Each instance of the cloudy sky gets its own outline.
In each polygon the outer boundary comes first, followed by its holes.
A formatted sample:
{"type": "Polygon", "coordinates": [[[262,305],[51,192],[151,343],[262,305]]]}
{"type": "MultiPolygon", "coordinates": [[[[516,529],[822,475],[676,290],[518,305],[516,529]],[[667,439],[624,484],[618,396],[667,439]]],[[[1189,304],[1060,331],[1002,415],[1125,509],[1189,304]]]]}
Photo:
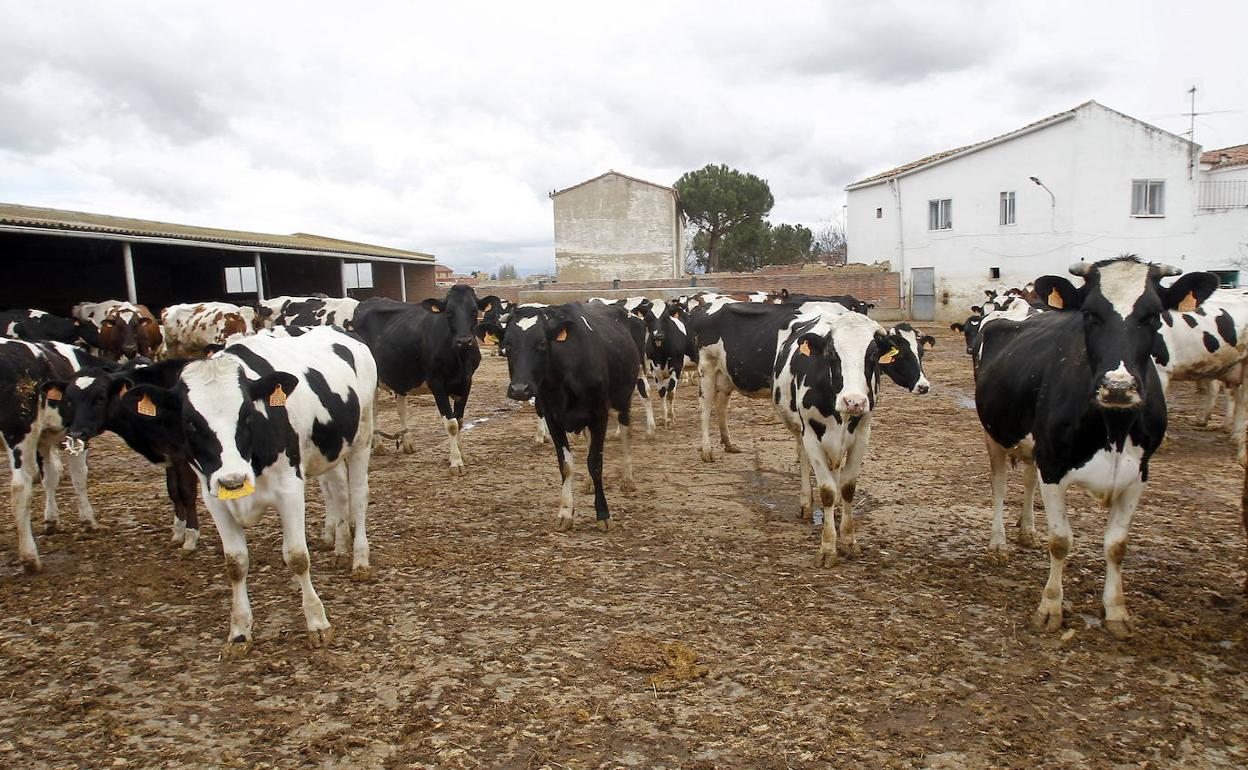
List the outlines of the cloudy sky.
{"type": "Polygon", "coordinates": [[[0,4],[0,201],[271,232],[303,231],[436,253],[440,261],[462,270],[516,263],[524,273],[554,270],[550,192],[613,169],[666,184],[706,163],[725,163],[767,178],[777,202],[771,219],[817,226],[840,212],[847,182],[909,160],[1000,133],[1091,99],[1176,132],[1187,130],[1188,87],[1199,86],[1198,110],[1227,110],[1197,118],[1197,141],[1208,148],[1248,142],[1248,67],[1243,66],[1248,2],[1061,2],[998,3],[973,1],[911,2],[454,3],[430,9],[416,3],[42,2],[0,4]]]}

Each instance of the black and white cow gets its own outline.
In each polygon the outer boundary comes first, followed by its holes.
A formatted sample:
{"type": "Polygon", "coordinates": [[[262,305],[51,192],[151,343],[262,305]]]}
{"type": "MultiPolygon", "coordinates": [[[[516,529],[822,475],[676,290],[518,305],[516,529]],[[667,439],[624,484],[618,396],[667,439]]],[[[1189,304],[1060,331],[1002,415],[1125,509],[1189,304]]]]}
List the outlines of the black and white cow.
{"type": "Polygon", "coordinates": [[[281,296],[260,301],[256,314],[257,323],[264,328],[271,328],[277,326],[338,326],[344,328],[349,328],[360,301],[353,298],[333,298],[321,296],[281,296]]]}
{"type": "Polygon", "coordinates": [[[481,354],[474,334],[478,311],[497,302],[493,295],[478,299],[470,286],[459,284],[450,288],[444,300],[428,299],[416,305],[383,298],[369,299],[360,305],[353,320],[354,330],[371,349],[376,360],[381,383],[395,393],[404,451],[413,452],[417,446],[415,435],[408,431],[406,400],[407,393],[432,393],[448,437],[450,472],[457,475],[464,472],[461,431],[464,411],[472,386],[472,378],[481,361],[481,354]]]}
{"type": "Polygon", "coordinates": [[[875,303],[870,303],[859,300],[851,295],[814,295],[790,292],[786,289],[782,289],[778,295],[779,301],[788,304],[799,304],[809,302],[830,302],[839,304],[855,312],[865,315],[875,307],[875,303]]]}
{"type": "Polygon", "coordinates": [[[252,643],[252,616],[246,585],[249,562],[245,528],[254,525],[271,505],[281,520],[283,558],[301,587],[309,644],[315,648],[332,641],[332,630],[310,578],[310,562],[305,535],[305,479],[321,476],[327,518],[333,522],[341,558],[355,528],[352,550],[353,578],[364,579],[370,574],[366,518],[377,367],[367,346],[352,336],[330,327],[317,327],[295,336],[263,332],[232,344],[210,358],[187,363],[173,389],[137,384],[122,396],[123,407],[140,416],[181,432],[187,457],[198,478],[202,496],[220,535],[233,599],[225,656],[245,654],[252,643]]]}
{"type": "Polygon", "coordinates": [[[964,321],[952,323],[949,328],[964,334],[967,355],[972,355],[982,325],[990,314],[995,318],[1007,317],[1018,320],[1045,310],[1047,306],[1030,303],[1024,296],[1012,292],[1022,290],[1012,290],[1006,293],[997,293],[988,289],[989,299],[981,306],[971,306],[972,315],[964,321]]]}
{"type": "MultiPolygon", "coordinates": [[[[603,448],[610,411],[615,410],[621,429],[621,447],[623,458],[622,492],[635,490],[632,474],[630,409],[632,396],[640,371],[640,359],[624,308],[612,305],[572,303],[553,307],[517,306],[502,336],[502,353],[507,357],[510,378],[508,397],[524,401],[534,399],[540,413],[546,419],[559,464],[562,481],[559,510],[554,523],[561,532],[571,528],[573,521],[573,458],[567,434],[588,429],[590,434],[587,467],[594,488],[596,517],[599,528],[605,531],[612,527],[602,479],[603,448]]],[[[478,328],[478,334],[499,333],[497,327],[483,323],[478,328]]]]}
{"type": "Polygon", "coordinates": [[[1073,542],[1066,512],[1065,491],[1071,484],[1081,484],[1110,509],[1105,534],[1106,579],[1103,599],[1106,629],[1117,638],[1130,635],[1131,622],[1123,593],[1121,567],[1130,523],[1148,477],[1148,461],[1166,433],[1167,411],[1152,355],[1162,312],[1191,302],[1198,306],[1216,289],[1219,280],[1209,272],[1185,275],[1168,288],[1160,286],[1160,278],[1180,273],[1176,268],[1146,264],[1131,256],[1071,266],[1071,273],[1085,278],[1079,289],[1059,276],[1044,276],[1035,282],[1036,293],[1055,311],[1036,314],[1019,321],[1001,320],[983,324],[977,346],[976,406],[985,434],[991,464],[994,511],[992,549],[1000,554],[1006,549],[1002,517],[1008,460],[1020,460],[1037,471],[1048,524],[1050,574],[1032,624],[1051,631],[1062,626],[1062,573],[1073,542]]]}
{"type": "MultiPolygon", "coordinates": [[[[721,443],[726,452],[733,453],[741,451],[730,439],[727,427],[727,405],[732,392],[738,390],[751,397],[768,398],[772,393],[778,334],[798,315],[817,311],[836,314],[853,312],[838,303],[766,304],[739,302],[720,296],[691,311],[689,327],[698,351],[698,369],[701,380],[700,404],[701,414],[701,457],[706,463],[714,460],[710,439],[710,426],[712,406],[717,417],[721,443]]],[[[888,339],[900,352],[891,362],[881,367],[882,371],[902,387],[917,392],[926,392],[927,383],[916,351],[901,334],[891,334],[888,339]]]]}
{"type": "MultiPolygon", "coordinates": [[[[56,491],[62,473],[62,463],[57,446],[65,436],[65,420],[61,410],[63,391],[53,388],[41,389],[38,384],[48,380],[69,380],[82,368],[106,364],[77,347],[56,342],[38,343],[0,339],[0,437],[7,452],[11,475],[11,503],[15,521],[19,559],[27,572],[39,572],[42,566],[31,528],[30,508],[34,485],[41,475],[46,493],[44,517],[45,529],[49,533],[57,531],[59,519],[56,491]]],[[[69,470],[78,503],[79,519],[85,529],[92,530],[97,526],[93,509],[87,497],[87,454],[83,452],[69,457],[69,470]]]]}
{"type": "MultiPolygon", "coordinates": [[[[1153,354],[1164,393],[1168,393],[1171,382],[1178,380],[1195,381],[1199,383],[1221,382],[1227,385],[1231,400],[1227,411],[1227,425],[1236,444],[1242,446],[1248,421],[1248,389],[1242,387],[1248,362],[1248,296],[1234,291],[1217,290],[1200,307],[1183,307],[1162,313],[1162,322],[1153,354]]],[[[1216,398],[1217,388],[1207,387],[1202,389],[1202,397],[1197,422],[1202,425],[1208,423],[1216,398]]]]}
{"type": "MultiPolygon", "coordinates": [[[[75,319],[61,317],[36,309],[16,309],[0,311],[0,336],[34,342],[59,342],[67,344],[74,344],[83,339],[82,322],[75,319]]],[[[98,344],[98,334],[96,340],[93,344],[98,344]]]]}
{"type": "Polygon", "coordinates": [[[121,398],[129,388],[140,384],[174,389],[187,359],[171,359],[155,364],[130,364],[118,369],[94,368],[81,371],[71,380],[47,381],[42,387],[63,392],[64,413],[68,416],[65,429],[71,454],[84,448],[89,441],[107,430],[116,433],[125,443],[151,463],[164,466],[167,492],[174,509],[171,541],[186,551],[194,551],[200,535],[196,507],[198,484],[182,439],[181,426],[161,421],[153,421],[122,407],[121,398]]]}
{"type": "Polygon", "coordinates": [[[839,553],[857,556],[852,509],[860,467],[870,441],[872,413],[876,403],[882,364],[891,364],[901,353],[897,339],[876,322],[857,312],[828,312],[829,304],[809,304],[779,331],[774,366],[773,399],[778,415],[797,440],[800,467],[801,515],[807,519],[813,509],[810,476],[813,469],[825,513],[818,559],[820,566],[834,566],[839,553]],[[840,507],[839,541],[835,514],[840,507]]]}
{"type": "Polygon", "coordinates": [[[685,368],[696,363],[697,353],[685,322],[688,313],[679,301],[673,300],[664,303],[653,303],[644,314],[648,329],[648,337],[646,351],[646,361],[655,384],[661,408],[664,427],[670,427],[674,421],[674,406],[675,392],[685,368]]]}

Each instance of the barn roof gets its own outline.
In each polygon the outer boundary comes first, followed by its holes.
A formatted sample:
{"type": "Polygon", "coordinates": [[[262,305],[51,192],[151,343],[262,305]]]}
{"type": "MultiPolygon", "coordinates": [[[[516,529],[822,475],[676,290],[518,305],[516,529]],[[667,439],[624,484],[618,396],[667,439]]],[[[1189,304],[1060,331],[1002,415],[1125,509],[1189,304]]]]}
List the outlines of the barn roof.
{"type": "Polygon", "coordinates": [[[1170,136],[1185,143],[1189,140],[1158,128],[1125,114],[1104,106],[1093,100],[1089,100],[1072,108],[1046,117],[1009,132],[986,140],[933,154],[849,184],[845,189],[850,190],[878,183],[916,171],[922,168],[983,149],[1009,140],[1065,121],[1073,117],[1080,111],[1093,106],[1125,119],[1142,125],[1170,136]]]}
{"type": "Polygon", "coordinates": [[[307,233],[271,234],[178,224],[124,217],[4,203],[0,203],[0,231],[89,236],[93,234],[115,240],[177,242],[189,246],[235,249],[273,253],[291,253],[365,257],[391,261],[431,263],[435,258],[429,254],[338,239],[307,233]]]}
{"type": "Polygon", "coordinates": [[[1211,164],[1214,170],[1248,164],[1248,143],[1203,152],[1201,156],[1201,162],[1211,164]]]}
{"type": "Polygon", "coordinates": [[[673,196],[677,196],[677,191],[672,187],[655,183],[650,181],[628,175],[613,170],[609,170],[603,174],[564,189],[554,191],[549,194],[551,198],[600,180],[608,176],[615,176],[635,182],[665,190],[670,192],[673,196]]]}

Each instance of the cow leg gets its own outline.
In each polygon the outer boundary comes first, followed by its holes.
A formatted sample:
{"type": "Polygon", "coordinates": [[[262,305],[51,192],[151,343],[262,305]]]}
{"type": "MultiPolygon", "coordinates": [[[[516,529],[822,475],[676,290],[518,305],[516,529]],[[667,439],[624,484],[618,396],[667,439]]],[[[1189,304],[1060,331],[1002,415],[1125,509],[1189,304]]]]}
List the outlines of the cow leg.
{"type": "Polygon", "coordinates": [[[594,503],[598,528],[604,532],[609,531],[612,527],[602,479],[603,449],[605,443],[608,415],[605,411],[600,415],[596,415],[593,423],[589,426],[590,440],[587,461],[588,472],[594,486],[594,503]]]}
{"type": "Polygon", "coordinates": [[[352,569],[351,576],[353,580],[361,581],[371,579],[370,549],[367,537],[366,519],[369,497],[368,469],[370,457],[367,447],[353,450],[345,460],[349,489],[349,505],[352,526],[354,530],[354,539],[352,551],[352,569]]]}
{"type": "Polygon", "coordinates": [[[811,432],[807,432],[802,439],[805,455],[813,470],[820,494],[821,505],[824,512],[824,516],[817,562],[820,567],[834,567],[838,561],[838,538],[836,516],[837,505],[839,501],[839,486],[833,469],[829,467],[828,459],[822,445],[811,432]]]}
{"type": "Polygon", "coordinates": [[[1243,388],[1242,384],[1237,386],[1232,386],[1228,385],[1224,388],[1225,394],[1225,411],[1223,421],[1221,428],[1224,431],[1230,431],[1234,423],[1237,410],[1237,404],[1239,392],[1243,388]]]}
{"type": "MultiPolygon", "coordinates": [[[[1248,470],[1246,470],[1244,476],[1241,498],[1241,517],[1246,541],[1248,541],[1248,470]]],[[[1246,576],[1243,590],[1245,594],[1248,594],[1248,576],[1246,576]]],[[[1248,557],[1246,557],[1245,562],[1246,571],[1248,571],[1248,557]]]]}
{"type": "Polygon", "coordinates": [[[799,519],[806,521],[811,521],[813,516],[813,506],[811,476],[812,470],[810,460],[804,449],[802,439],[798,437],[796,443],[796,447],[799,470],[799,519]]]}
{"type": "Polygon", "coordinates": [[[1197,380],[1196,387],[1198,402],[1195,422],[1199,426],[1206,426],[1209,422],[1215,407],[1220,387],[1220,382],[1216,380],[1197,380]]]}
{"type": "Polygon", "coordinates": [[[993,505],[992,529],[989,547],[989,556],[992,561],[1004,562],[1008,560],[1010,551],[1004,527],[1004,504],[1007,483],[1008,467],[1006,450],[998,444],[991,437],[984,435],[990,462],[990,477],[993,505]]]}
{"type": "Polygon", "coordinates": [[[649,398],[645,375],[639,373],[636,384],[636,390],[641,399],[645,409],[646,417],[646,436],[652,436],[655,429],[655,421],[652,403],[649,398]]]}
{"type": "Polygon", "coordinates": [[[1234,412],[1231,425],[1231,439],[1237,449],[1237,457],[1242,466],[1245,462],[1245,431],[1248,427],[1248,386],[1241,384],[1231,389],[1234,412]]]}
{"type": "Polygon", "coordinates": [[[400,424],[400,434],[402,442],[402,449],[404,453],[410,454],[416,452],[417,446],[415,437],[410,433],[408,423],[408,407],[406,394],[396,394],[396,402],[397,412],[400,424]]]}
{"type": "Polygon", "coordinates": [[[1106,561],[1106,576],[1103,597],[1106,631],[1115,638],[1124,639],[1131,635],[1133,627],[1126,605],[1122,582],[1122,562],[1125,556],[1130,525],[1139,500],[1146,485],[1136,477],[1134,481],[1119,491],[1110,502],[1108,518],[1103,544],[1106,561]]]}
{"type": "Polygon", "coordinates": [[[45,491],[44,532],[51,535],[59,530],[59,508],[56,498],[56,492],[59,485],[62,471],[62,461],[55,447],[49,444],[40,448],[40,454],[43,486],[45,491]]]}
{"type": "Polygon", "coordinates": [[[870,416],[869,412],[860,422],[851,438],[844,462],[838,475],[841,511],[839,551],[844,555],[854,557],[861,555],[861,549],[856,543],[856,526],[852,512],[857,480],[863,459],[868,448],[871,432],[870,416]]]}
{"type": "Polygon", "coordinates": [[[35,480],[37,443],[29,439],[9,451],[11,474],[11,507],[15,522],[19,560],[27,573],[34,573],[42,571],[42,565],[31,528],[30,507],[35,480]]]}
{"type": "Polygon", "coordinates": [[[715,378],[714,363],[704,357],[699,358],[699,373],[700,377],[699,390],[699,404],[701,428],[701,459],[705,462],[712,462],[714,457],[710,439],[710,432],[711,411],[714,398],[714,390],[715,378]]]}
{"type": "Polygon", "coordinates": [[[731,394],[731,390],[727,388],[717,388],[715,398],[715,408],[721,443],[726,453],[740,453],[740,449],[731,439],[728,432],[728,405],[731,394]]]}
{"type": "Polygon", "coordinates": [[[453,411],[458,429],[455,438],[462,460],[464,456],[463,445],[463,418],[466,406],[468,396],[466,392],[463,398],[453,398],[453,411]]]}
{"type": "Polygon", "coordinates": [[[350,563],[351,526],[347,472],[345,464],[340,464],[331,468],[317,478],[324,502],[326,526],[326,531],[331,534],[334,547],[335,565],[340,568],[347,568],[350,563]]]}
{"type": "Polygon", "coordinates": [[[559,509],[554,523],[556,530],[565,531],[571,529],[573,523],[574,503],[574,458],[568,443],[568,438],[561,423],[549,414],[546,419],[559,466],[561,479],[560,502],[559,509]]]}
{"type": "Polygon", "coordinates": [[[314,649],[327,645],[333,640],[334,632],[326,616],[323,605],[312,584],[310,577],[310,559],[305,537],[305,502],[301,490],[292,489],[283,494],[284,499],[278,506],[283,532],[282,548],[284,561],[300,585],[309,646],[314,649]]]}
{"type": "Polygon", "coordinates": [[[196,549],[200,533],[196,503],[198,488],[198,481],[194,472],[185,460],[175,460],[170,468],[175,472],[176,484],[176,495],[173,499],[175,510],[175,520],[179,518],[183,521],[185,526],[184,535],[181,545],[184,552],[190,552],[196,549]]]}
{"type": "Polygon", "coordinates": [[[205,500],[220,536],[225,560],[225,573],[231,590],[232,600],[229,629],[226,643],[222,650],[222,658],[232,658],[244,655],[251,650],[253,619],[247,589],[247,579],[249,560],[245,530],[224,507],[205,500]]]}
{"type": "Polygon", "coordinates": [[[449,443],[450,463],[449,467],[451,475],[462,475],[464,471],[464,464],[459,445],[459,423],[452,408],[446,390],[431,388],[439,414],[442,416],[449,443]]]}
{"type": "Polygon", "coordinates": [[[616,415],[622,430],[620,435],[622,458],[622,474],[620,488],[622,493],[631,493],[637,489],[634,481],[631,454],[631,416],[625,413],[616,415]]]}
{"type": "Polygon", "coordinates": [[[1064,565],[1073,544],[1073,538],[1067,515],[1064,485],[1043,483],[1042,479],[1040,487],[1046,513],[1050,562],[1050,573],[1039,605],[1032,618],[1032,626],[1038,630],[1056,631],[1062,626],[1063,579],[1064,565]]]}
{"type": "Polygon", "coordinates": [[[1024,461],[1022,471],[1022,475],[1024,487],[1022,508],[1018,524],[1018,542],[1020,546],[1031,548],[1037,547],[1040,542],[1035,528],[1034,511],[1035,494],[1037,490],[1039,475],[1034,462],[1024,461]]]}
{"type": "Polygon", "coordinates": [[[72,484],[78,504],[78,519],[84,530],[91,531],[99,527],[93,508],[88,497],[87,486],[89,450],[85,446],[82,452],[70,455],[67,463],[72,484]]]}
{"type": "Polygon", "coordinates": [[[534,439],[534,444],[539,445],[546,443],[549,439],[550,435],[545,418],[538,415],[536,425],[536,433],[534,439]]]}

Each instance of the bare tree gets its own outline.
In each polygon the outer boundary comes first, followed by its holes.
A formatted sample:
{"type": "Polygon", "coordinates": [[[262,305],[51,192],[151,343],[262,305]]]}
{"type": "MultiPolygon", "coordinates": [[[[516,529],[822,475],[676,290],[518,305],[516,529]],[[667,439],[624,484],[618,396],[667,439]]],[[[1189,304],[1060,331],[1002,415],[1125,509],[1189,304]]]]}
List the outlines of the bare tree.
{"type": "Polygon", "coordinates": [[[500,281],[511,280],[515,280],[517,277],[517,271],[514,265],[515,264],[505,263],[499,266],[497,274],[500,281]]]}
{"type": "Polygon", "coordinates": [[[847,263],[847,237],[845,223],[842,215],[838,213],[834,215],[816,231],[813,250],[816,259],[835,265],[843,265],[847,263]]]}

